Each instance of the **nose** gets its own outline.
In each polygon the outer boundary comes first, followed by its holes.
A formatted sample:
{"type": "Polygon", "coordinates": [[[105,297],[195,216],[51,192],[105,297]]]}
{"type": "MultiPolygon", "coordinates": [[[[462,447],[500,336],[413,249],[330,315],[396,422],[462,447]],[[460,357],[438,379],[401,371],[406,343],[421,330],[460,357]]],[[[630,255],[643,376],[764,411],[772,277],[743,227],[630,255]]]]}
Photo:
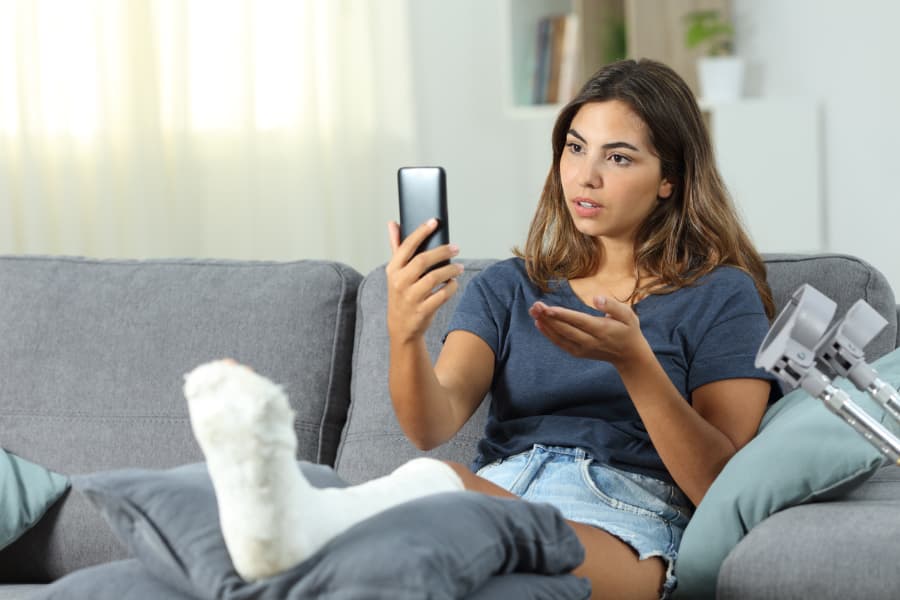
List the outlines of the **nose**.
{"type": "Polygon", "coordinates": [[[578,174],[579,181],[583,187],[590,189],[600,189],[603,185],[603,180],[600,168],[593,160],[583,160],[581,166],[581,168],[578,174]]]}

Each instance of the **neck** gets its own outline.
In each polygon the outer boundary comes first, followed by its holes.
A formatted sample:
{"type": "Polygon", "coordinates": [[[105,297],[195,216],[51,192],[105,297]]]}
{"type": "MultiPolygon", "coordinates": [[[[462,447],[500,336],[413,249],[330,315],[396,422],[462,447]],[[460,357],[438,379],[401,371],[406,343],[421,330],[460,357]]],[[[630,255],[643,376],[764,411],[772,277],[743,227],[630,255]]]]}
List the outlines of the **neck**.
{"type": "Polygon", "coordinates": [[[619,240],[600,238],[597,245],[602,251],[602,257],[595,275],[602,275],[607,278],[620,278],[633,277],[635,272],[634,249],[634,244],[632,240],[619,240]]]}

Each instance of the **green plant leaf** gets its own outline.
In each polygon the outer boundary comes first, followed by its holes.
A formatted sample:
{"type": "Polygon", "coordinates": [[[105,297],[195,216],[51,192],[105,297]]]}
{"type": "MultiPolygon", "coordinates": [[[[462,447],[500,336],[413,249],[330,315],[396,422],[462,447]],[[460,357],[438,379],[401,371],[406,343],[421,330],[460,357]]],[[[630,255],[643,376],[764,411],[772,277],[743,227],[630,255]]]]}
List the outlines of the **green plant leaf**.
{"type": "Polygon", "coordinates": [[[684,18],[686,23],[685,36],[685,46],[690,49],[700,46],[706,46],[705,53],[711,55],[718,55],[727,54],[731,51],[734,28],[730,23],[723,19],[718,10],[700,10],[687,13],[684,18]]]}

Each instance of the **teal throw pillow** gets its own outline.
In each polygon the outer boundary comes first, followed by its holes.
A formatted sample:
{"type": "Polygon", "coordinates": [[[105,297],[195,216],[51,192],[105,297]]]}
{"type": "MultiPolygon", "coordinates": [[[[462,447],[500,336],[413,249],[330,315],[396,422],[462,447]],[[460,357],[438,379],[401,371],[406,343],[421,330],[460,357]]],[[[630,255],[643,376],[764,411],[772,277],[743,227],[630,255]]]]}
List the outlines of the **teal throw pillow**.
{"type": "Polygon", "coordinates": [[[0,549],[6,547],[17,539],[40,519],[51,505],[59,499],[69,487],[69,481],[65,476],[55,473],[4,450],[0,450],[0,549]]]}
{"type": "MultiPolygon", "coordinates": [[[[756,525],[775,512],[799,504],[838,497],[866,481],[885,461],[883,456],[840,418],[829,411],[822,401],[796,389],[774,404],[766,413],[757,436],[730,460],[702,500],[684,533],[675,567],[678,583],[675,598],[713,598],[720,567],[731,549],[756,525]]],[[[858,391],[847,379],[836,379],[836,385],[847,392],[856,403],[896,434],[900,429],[866,393],[858,391]]],[[[900,350],[895,350],[872,364],[881,378],[896,387],[900,381],[900,350]]]]}

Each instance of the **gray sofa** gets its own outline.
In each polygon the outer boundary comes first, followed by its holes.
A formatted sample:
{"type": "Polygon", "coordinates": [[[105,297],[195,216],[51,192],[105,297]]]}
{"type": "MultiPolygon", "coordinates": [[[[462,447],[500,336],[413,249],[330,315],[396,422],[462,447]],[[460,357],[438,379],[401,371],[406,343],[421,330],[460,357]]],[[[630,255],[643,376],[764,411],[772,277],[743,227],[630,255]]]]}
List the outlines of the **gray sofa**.
{"type": "MultiPolygon", "coordinates": [[[[163,468],[202,460],[192,436],[181,391],[182,374],[201,362],[230,355],[285,386],[296,412],[299,459],[332,465],[343,479],[356,483],[384,473],[420,453],[404,438],[393,417],[387,390],[387,350],[384,270],[377,269],[365,278],[347,266],[318,260],[284,263],[193,260],[105,261],[73,258],[12,256],[0,258],[0,446],[66,475],[125,467],[163,468]]],[[[900,537],[900,488],[894,468],[887,468],[842,500],[785,509],[760,524],[732,551],[719,574],[719,598],[848,598],[865,588],[868,597],[896,597],[900,579],[889,547],[900,537]]],[[[24,598],[37,587],[83,567],[123,558],[125,553],[95,509],[72,490],[32,529],[0,553],[0,599],[24,598]]],[[[853,257],[836,255],[770,255],[766,257],[770,280],[779,308],[800,284],[808,281],[839,302],[841,313],[862,296],[889,320],[889,326],[866,350],[872,359],[898,346],[898,305],[886,280],[875,268],[853,257]]],[[[487,402],[454,439],[428,455],[469,463],[484,422],[487,402]]],[[[429,349],[435,354],[454,303],[441,310],[428,336],[429,349]]],[[[463,285],[492,261],[467,259],[463,285]]]]}

